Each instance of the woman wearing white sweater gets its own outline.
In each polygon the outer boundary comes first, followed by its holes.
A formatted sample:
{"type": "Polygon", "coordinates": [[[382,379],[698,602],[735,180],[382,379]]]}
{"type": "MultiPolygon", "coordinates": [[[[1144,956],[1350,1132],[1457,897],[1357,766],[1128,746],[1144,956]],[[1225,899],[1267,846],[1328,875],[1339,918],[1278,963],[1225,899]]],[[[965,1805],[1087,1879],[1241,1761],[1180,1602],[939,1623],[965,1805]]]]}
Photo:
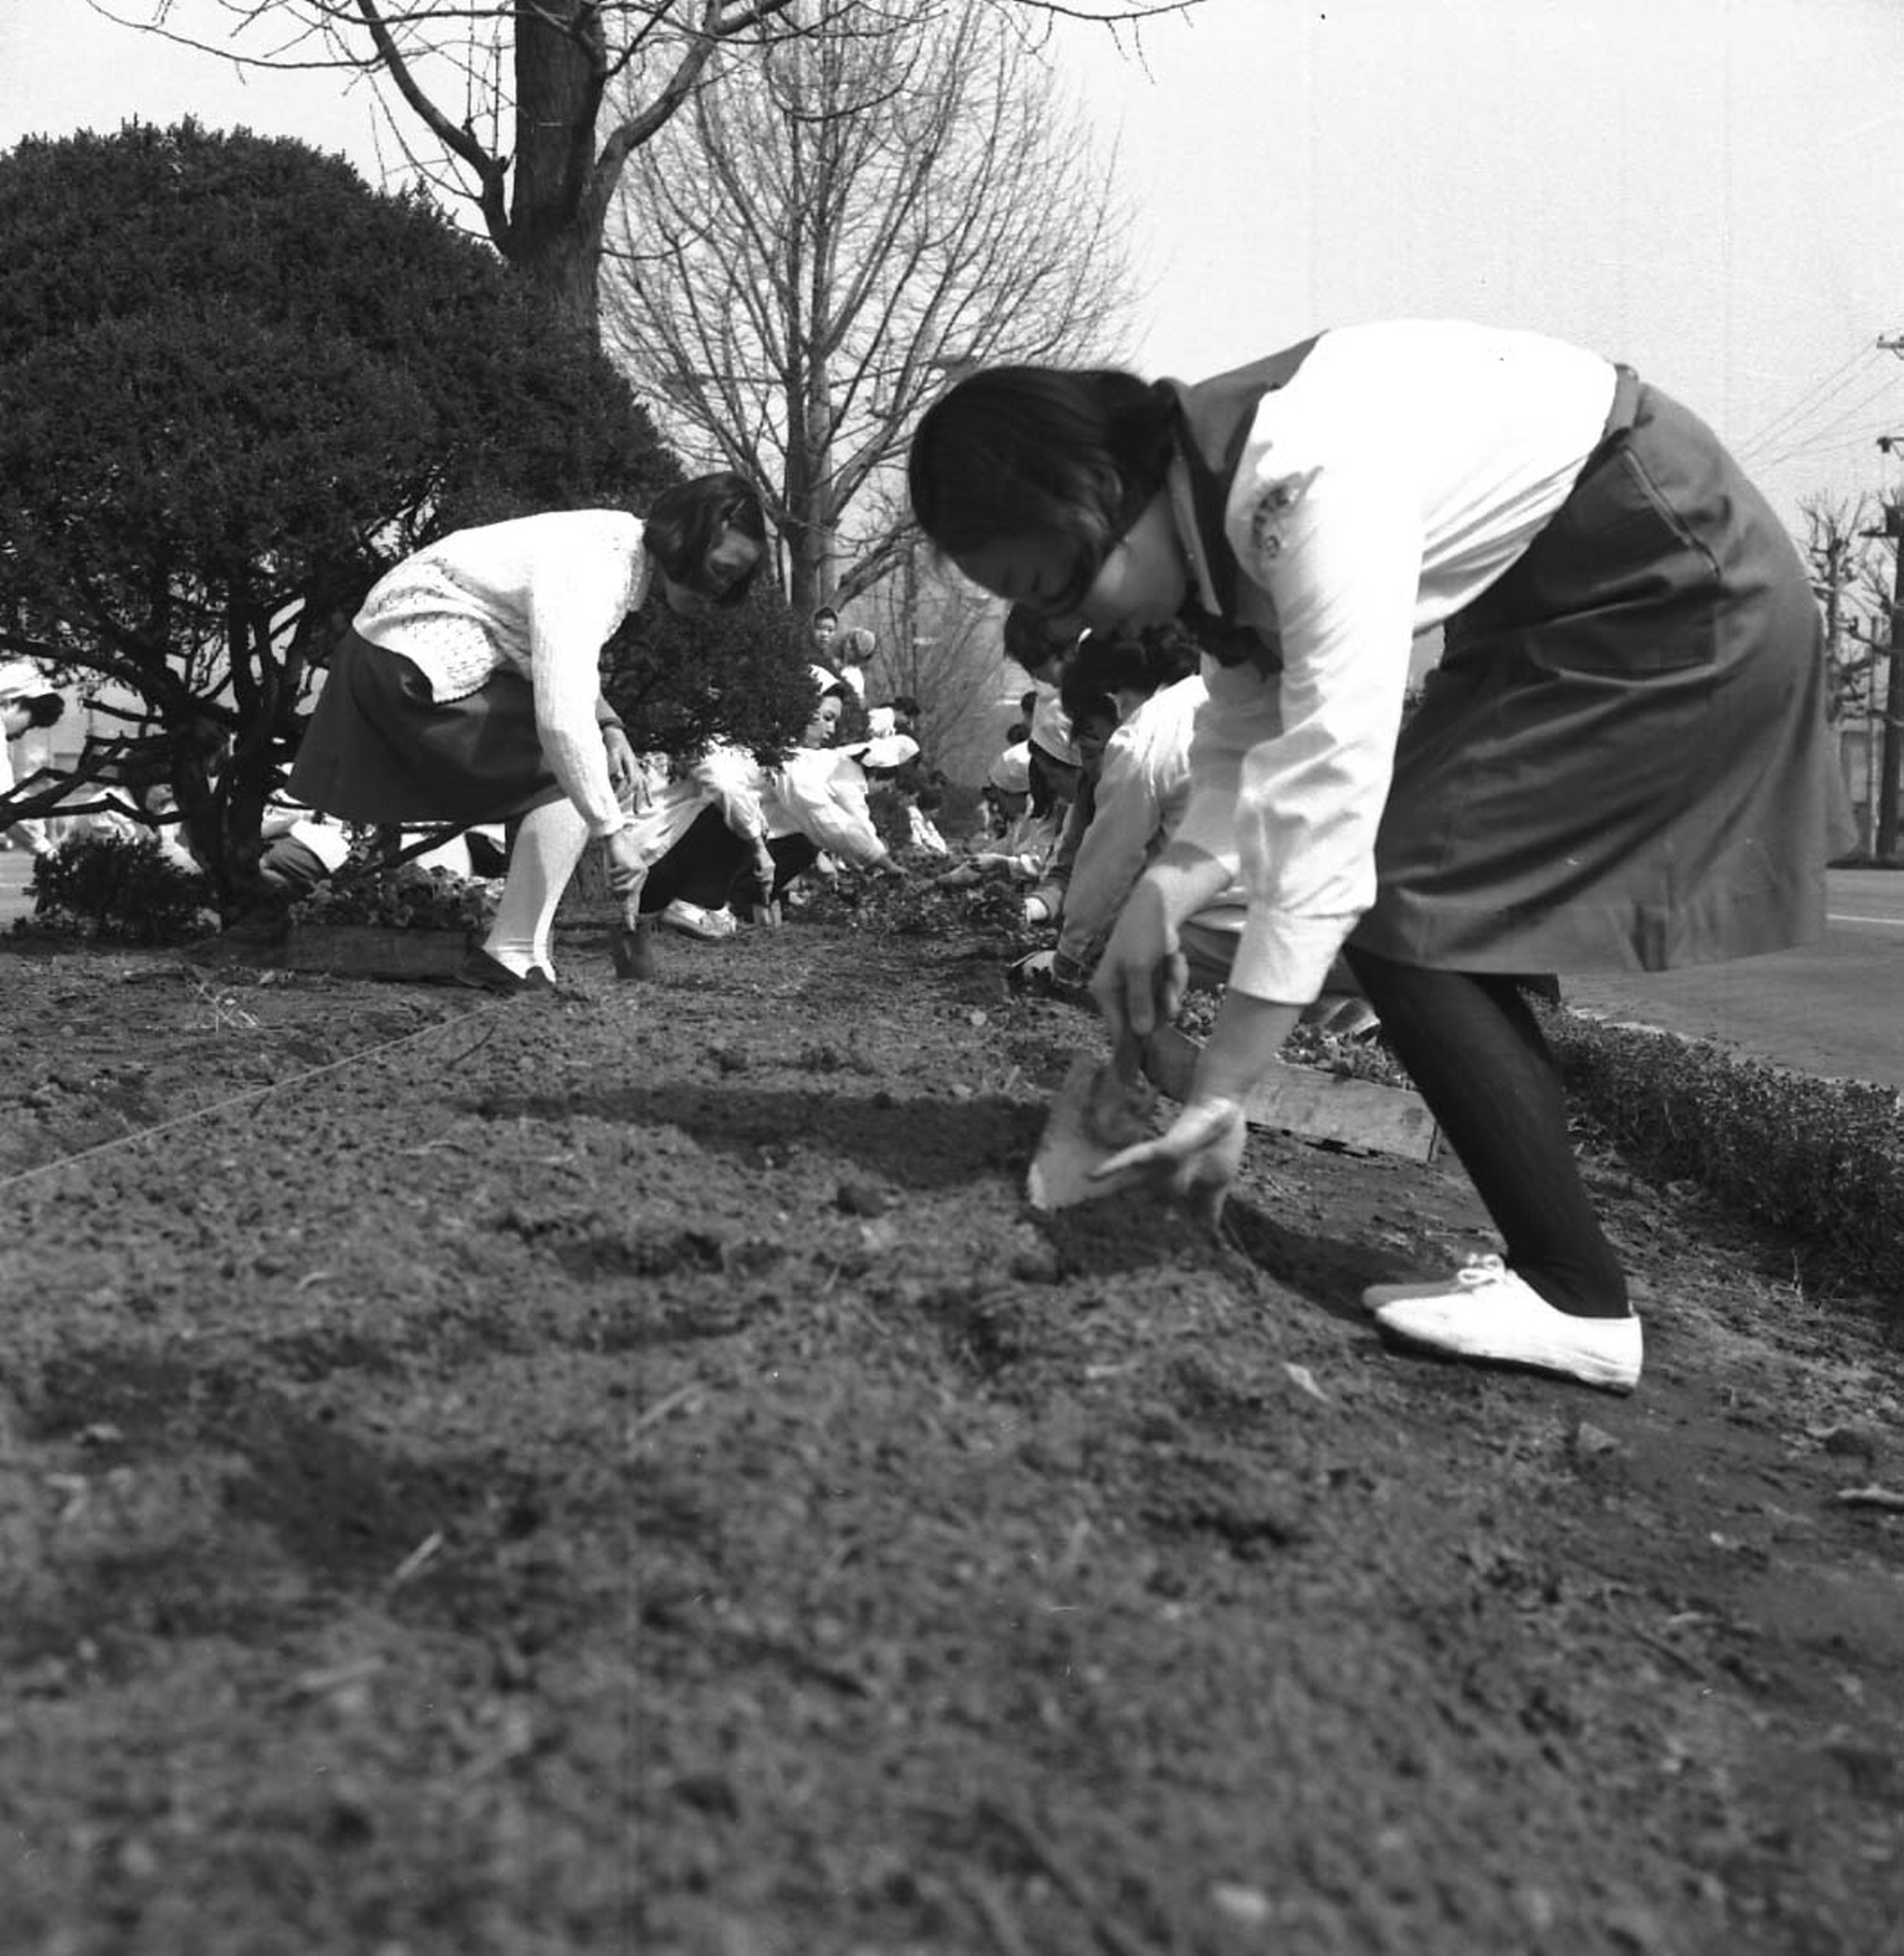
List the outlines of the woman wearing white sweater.
{"type": "Polygon", "coordinates": [[[294,798],[347,821],[382,824],[521,820],[497,913],[484,944],[459,975],[466,983],[506,993],[551,986],[550,940],[556,906],[589,840],[605,844],[612,884],[633,884],[643,866],[616,789],[634,776],[633,751],[600,698],[600,649],[658,585],[668,607],[684,615],[740,602],[764,560],[765,525],[759,495],[739,476],[721,472],[664,490],[644,519],[617,509],[557,510],[452,533],[401,563],[372,588],[335,656],[288,783],[294,798]]]}

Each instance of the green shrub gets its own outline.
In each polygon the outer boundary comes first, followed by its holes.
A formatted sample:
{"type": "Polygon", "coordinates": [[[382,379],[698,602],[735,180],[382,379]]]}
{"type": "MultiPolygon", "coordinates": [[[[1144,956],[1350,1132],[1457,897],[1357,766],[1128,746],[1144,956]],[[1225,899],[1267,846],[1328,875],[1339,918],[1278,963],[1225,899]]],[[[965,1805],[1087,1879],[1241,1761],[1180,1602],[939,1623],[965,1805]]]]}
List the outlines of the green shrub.
{"type": "Polygon", "coordinates": [[[169,859],[150,836],[84,835],[70,839],[36,864],[32,885],[35,920],[41,924],[81,931],[101,938],[148,944],[178,943],[204,931],[213,898],[207,879],[169,859]]]}
{"type": "Polygon", "coordinates": [[[1548,1028],[1575,1109],[1636,1172],[1651,1180],[1693,1179],[1731,1206],[1803,1238],[1809,1276],[1874,1286],[1884,1294],[1904,1295],[1904,1096],[1890,1088],[1796,1076],[1666,1034],[1613,1027],[1562,1012],[1549,1018],[1548,1028]]]}
{"type": "Polygon", "coordinates": [[[807,921],[903,937],[976,937],[984,940],[988,955],[1006,962],[1042,944],[1049,933],[1029,931],[1022,921],[1023,891],[1007,877],[995,871],[965,886],[948,887],[937,880],[946,869],[946,859],[902,847],[893,855],[910,873],[902,879],[860,875],[815,881],[802,915],[807,921]]]}
{"type": "Polygon", "coordinates": [[[0,158],[0,608],[13,652],[113,687],[124,728],[171,788],[228,918],[258,900],[252,874],[264,813],[297,738],[313,660],[325,657],[373,582],[399,558],[452,529],[550,507],[645,507],[681,471],[630,386],[588,337],[564,328],[527,282],[419,193],[373,191],[343,159],[288,139],[209,131],[188,122],[24,141],[0,158]]]}

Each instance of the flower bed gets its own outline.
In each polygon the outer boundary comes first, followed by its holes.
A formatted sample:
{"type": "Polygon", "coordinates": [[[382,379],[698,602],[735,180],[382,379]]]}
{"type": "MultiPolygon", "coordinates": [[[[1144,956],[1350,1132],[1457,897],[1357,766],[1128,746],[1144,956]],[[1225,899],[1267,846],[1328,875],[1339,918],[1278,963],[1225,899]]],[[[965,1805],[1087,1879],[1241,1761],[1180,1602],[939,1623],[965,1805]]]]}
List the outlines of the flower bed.
{"type": "Polygon", "coordinates": [[[491,901],[488,886],[443,869],[406,865],[387,871],[355,858],[335,878],[292,907],[285,938],[271,961],[288,969],[409,980],[452,976],[486,926],[491,901]]]}

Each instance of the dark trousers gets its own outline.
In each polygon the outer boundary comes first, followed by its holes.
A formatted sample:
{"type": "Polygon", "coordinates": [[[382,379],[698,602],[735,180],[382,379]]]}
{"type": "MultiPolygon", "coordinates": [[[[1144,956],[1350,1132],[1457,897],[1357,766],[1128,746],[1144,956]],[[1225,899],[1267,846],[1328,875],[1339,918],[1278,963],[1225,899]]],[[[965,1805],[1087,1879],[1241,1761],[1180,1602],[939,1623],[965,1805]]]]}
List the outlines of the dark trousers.
{"type": "MultiPolygon", "coordinates": [[[[675,899],[710,909],[749,902],[754,895],[754,853],[750,846],[733,833],[715,807],[704,808],[672,847],[651,866],[638,904],[642,915],[654,915],[675,899]]],[[[794,835],[769,840],[768,848],[776,868],[775,899],[817,859],[819,849],[803,836],[794,835]]]]}

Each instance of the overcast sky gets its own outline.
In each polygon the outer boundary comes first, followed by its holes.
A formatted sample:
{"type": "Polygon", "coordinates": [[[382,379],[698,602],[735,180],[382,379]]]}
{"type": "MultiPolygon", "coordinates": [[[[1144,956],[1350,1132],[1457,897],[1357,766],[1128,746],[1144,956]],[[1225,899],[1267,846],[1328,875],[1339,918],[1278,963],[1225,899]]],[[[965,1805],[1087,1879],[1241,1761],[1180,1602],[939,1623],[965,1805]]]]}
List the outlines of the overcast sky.
{"type": "MultiPolygon", "coordinates": [[[[1904,326],[1904,5],[1890,0],[1215,0],[1186,17],[1152,23],[1134,55],[1096,30],[1061,29],[1057,56],[1107,148],[1115,141],[1144,293],[1132,344],[1115,350],[1144,370],[1197,377],[1301,338],[1319,325],[1385,316],[1457,315],[1548,330],[1628,360],[1719,425],[1794,522],[1799,495],[1900,486],[1875,437],[1904,430],[1904,361],[1875,344],[1904,326]]],[[[82,0],[0,0],[0,148],[22,136],[196,114],[206,125],[298,135],[378,170],[367,93],[346,97],[331,73],[253,75],[105,21],[82,0]]],[[[205,0],[174,0],[175,23],[225,21],[205,0]]]]}

